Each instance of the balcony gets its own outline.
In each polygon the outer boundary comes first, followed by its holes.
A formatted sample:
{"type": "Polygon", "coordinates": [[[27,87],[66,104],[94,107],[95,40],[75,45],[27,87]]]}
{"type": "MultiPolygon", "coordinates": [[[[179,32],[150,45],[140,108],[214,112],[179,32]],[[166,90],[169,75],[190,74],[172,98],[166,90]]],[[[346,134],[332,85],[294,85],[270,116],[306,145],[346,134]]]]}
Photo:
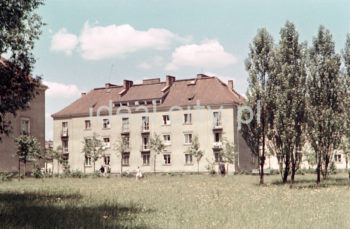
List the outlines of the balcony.
{"type": "Polygon", "coordinates": [[[125,135],[123,134],[129,134],[130,131],[129,126],[130,125],[124,124],[122,126],[121,134],[125,135]]]}
{"type": "Polygon", "coordinates": [[[143,123],[141,127],[141,133],[144,134],[149,134],[150,133],[149,124],[150,123],[143,123]]]}
{"type": "Polygon", "coordinates": [[[214,142],[213,145],[213,149],[217,150],[221,150],[223,146],[222,142],[214,142]]]}
{"type": "Polygon", "coordinates": [[[68,137],[68,128],[63,128],[61,132],[61,137],[68,137]]]}
{"type": "Polygon", "coordinates": [[[221,120],[217,120],[219,121],[215,121],[213,126],[213,130],[216,131],[224,129],[223,128],[221,120]]]}
{"type": "Polygon", "coordinates": [[[140,151],[143,152],[149,152],[150,150],[150,148],[148,144],[146,145],[142,145],[140,151]]]}
{"type": "Polygon", "coordinates": [[[65,154],[69,154],[68,149],[68,147],[64,147],[62,153],[65,154]]]}

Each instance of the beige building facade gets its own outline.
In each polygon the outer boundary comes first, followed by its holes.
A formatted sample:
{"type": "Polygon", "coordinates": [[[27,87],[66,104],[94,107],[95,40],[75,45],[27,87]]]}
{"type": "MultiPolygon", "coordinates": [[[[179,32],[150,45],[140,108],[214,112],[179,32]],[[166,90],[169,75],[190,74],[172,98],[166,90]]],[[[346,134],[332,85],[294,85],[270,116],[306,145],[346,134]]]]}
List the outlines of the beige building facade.
{"type": "MultiPolygon", "coordinates": [[[[216,77],[210,77],[199,73],[195,79],[178,80],[168,75],[163,83],[158,79],[144,80],[142,84],[135,84],[131,81],[125,80],[122,86],[107,84],[102,88],[95,88],[67,107],[53,115],[54,121],[54,147],[61,145],[69,163],[71,171],[84,171],[88,173],[93,172],[93,162],[83,154],[83,147],[85,139],[91,139],[95,134],[103,142],[105,150],[100,159],[96,161],[95,169],[97,170],[103,167],[113,173],[119,173],[122,165],[123,172],[134,173],[139,166],[142,172],[153,172],[154,168],[153,152],[150,148],[149,140],[156,132],[160,137],[167,148],[160,154],[156,155],[156,172],[197,172],[196,158],[188,154],[187,150],[196,135],[200,144],[200,149],[204,151],[204,155],[199,164],[199,172],[208,172],[208,166],[213,165],[218,171],[218,165],[221,160],[219,152],[222,148],[222,143],[224,138],[236,145],[236,149],[246,155],[247,147],[237,131],[237,107],[243,103],[243,98],[233,89],[233,80],[225,84],[216,77]],[[115,145],[120,139],[125,139],[129,147],[121,157],[117,152],[115,145]]],[[[229,172],[234,172],[238,162],[228,165],[229,172]]]]}

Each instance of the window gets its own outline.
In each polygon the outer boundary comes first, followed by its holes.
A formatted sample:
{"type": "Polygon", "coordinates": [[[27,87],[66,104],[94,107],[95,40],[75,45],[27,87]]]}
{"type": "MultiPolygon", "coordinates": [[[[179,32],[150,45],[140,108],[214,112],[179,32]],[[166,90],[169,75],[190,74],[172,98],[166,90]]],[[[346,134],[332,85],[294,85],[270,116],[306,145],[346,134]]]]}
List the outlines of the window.
{"type": "Polygon", "coordinates": [[[334,157],[334,161],[338,163],[341,163],[341,154],[335,154],[334,157]]]}
{"type": "Polygon", "coordinates": [[[122,132],[128,132],[129,130],[129,118],[123,118],[122,121],[122,132]]]}
{"type": "Polygon", "coordinates": [[[221,126],[221,113],[219,112],[213,112],[214,120],[214,125],[217,126],[221,126]]]}
{"type": "Polygon", "coordinates": [[[171,163],[171,155],[169,154],[165,154],[163,155],[164,157],[164,164],[166,165],[170,165],[171,163]]]}
{"type": "Polygon", "coordinates": [[[122,138],[123,144],[126,148],[129,148],[129,136],[125,136],[122,138]]]}
{"type": "Polygon", "coordinates": [[[215,158],[215,162],[222,162],[222,157],[221,152],[215,152],[214,154],[215,158]]]}
{"type": "Polygon", "coordinates": [[[163,124],[166,125],[170,125],[170,119],[169,115],[163,115],[163,124]]]}
{"type": "Polygon", "coordinates": [[[167,144],[171,144],[170,135],[163,135],[164,143],[167,144]]]}
{"type": "Polygon", "coordinates": [[[149,120],[148,116],[143,116],[142,119],[142,129],[145,130],[149,130],[149,120]]]}
{"type": "Polygon", "coordinates": [[[147,105],[152,105],[152,100],[147,100],[146,104],[147,102],[147,105]]]}
{"type": "Polygon", "coordinates": [[[68,122],[62,122],[62,127],[64,128],[68,128],[68,122]]]}
{"type": "Polygon", "coordinates": [[[91,157],[87,156],[85,156],[85,165],[87,166],[91,166],[91,157]]]}
{"type": "Polygon", "coordinates": [[[185,144],[191,144],[192,142],[192,134],[184,134],[185,138],[185,144]]]}
{"type": "Polygon", "coordinates": [[[122,154],[122,165],[124,166],[128,166],[129,164],[130,153],[126,153],[126,152],[122,154]]]}
{"type": "Polygon", "coordinates": [[[191,124],[191,114],[187,113],[189,114],[184,114],[184,124],[191,124]]]}
{"type": "Polygon", "coordinates": [[[215,142],[221,142],[221,133],[216,132],[215,135],[215,140],[214,138],[215,142]]]}
{"type": "Polygon", "coordinates": [[[143,165],[149,165],[150,163],[150,154],[148,153],[142,153],[143,163],[143,165]]]}
{"type": "Polygon", "coordinates": [[[22,118],[21,121],[21,134],[25,135],[29,135],[30,133],[30,120],[26,118],[22,118]]]}
{"type": "Polygon", "coordinates": [[[185,164],[192,164],[192,154],[185,154],[185,164]]]}
{"type": "Polygon", "coordinates": [[[106,137],[107,138],[103,138],[104,144],[104,145],[106,148],[110,148],[110,138],[106,137]]]}
{"type": "Polygon", "coordinates": [[[85,129],[91,129],[91,121],[89,120],[85,120],[85,129]]]}
{"type": "Polygon", "coordinates": [[[103,119],[103,128],[106,129],[110,128],[110,124],[109,119],[103,119]]]}
{"type": "Polygon", "coordinates": [[[104,158],[104,164],[106,165],[110,165],[110,156],[109,155],[105,155],[104,158]]]}
{"type": "Polygon", "coordinates": [[[68,152],[68,140],[64,139],[63,141],[62,139],[62,144],[63,152],[68,152]]]}
{"type": "Polygon", "coordinates": [[[148,150],[149,148],[149,139],[146,135],[144,138],[143,136],[143,142],[142,149],[144,150],[148,150]]]}

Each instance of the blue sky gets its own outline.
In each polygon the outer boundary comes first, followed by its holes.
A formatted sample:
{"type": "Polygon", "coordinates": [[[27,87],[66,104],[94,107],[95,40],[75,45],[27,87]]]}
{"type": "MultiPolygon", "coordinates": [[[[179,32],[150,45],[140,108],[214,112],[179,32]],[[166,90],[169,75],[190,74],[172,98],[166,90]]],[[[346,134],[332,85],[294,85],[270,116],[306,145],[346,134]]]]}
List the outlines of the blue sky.
{"type": "Polygon", "coordinates": [[[121,85],[123,79],[129,79],[139,82],[145,78],[164,78],[167,74],[182,78],[194,77],[198,73],[206,73],[219,76],[223,80],[234,79],[236,90],[245,94],[247,86],[247,74],[243,61],[247,57],[249,44],[259,28],[264,27],[273,35],[276,43],[279,39],[279,30],[287,20],[294,22],[299,33],[301,41],[307,41],[310,46],[320,24],[331,30],[338,52],[343,46],[346,34],[350,31],[350,1],[309,0],[284,1],[278,0],[265,1],[259,0],[215,0],[180,0],[176,1],[158,0],[47,0],[45,5],[40,7],[38,11],[47,25],[43,28],[43,33],[34,50],[37,61],[33,75],[41,75],[50,88],[46,94],[46,139],[52,139],[52,120],[50,116],[80,97],[80,92],[86,92],[96,87],[100,87],[109,82],[121,85]]]}

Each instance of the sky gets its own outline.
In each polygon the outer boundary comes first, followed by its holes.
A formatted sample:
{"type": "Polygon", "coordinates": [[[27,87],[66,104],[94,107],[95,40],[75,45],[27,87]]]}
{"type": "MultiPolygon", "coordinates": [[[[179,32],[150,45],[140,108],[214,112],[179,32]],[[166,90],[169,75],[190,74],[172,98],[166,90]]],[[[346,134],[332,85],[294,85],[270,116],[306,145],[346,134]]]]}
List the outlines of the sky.
{"type": "Polygon", "coordinates": [[[199,73],[218,76],[224,81],[233,79],[235,89],[242,94],[246,94],[248,77],[244,63],[249,51],[249,45],[259,28],[266,28],[273,36],[276,44],[279,40],[279,32],[287,20],[295,24],[300,36],[300,41],[308,41],[309,47],[321,24],[331,31],[339,53],[345,42],[346,35],[350,30],[350,1],[306,0],[297,0],[291,1],[275,0],[147,0],[48,0],[37,11],[45,23],[41,37],[36,43],[34,54],[37,60],[33,74],[42,76],[43,83],[50,87],[46,92],[46,140],[53,139],[53,123],[51,115],[67,106],[80,97],[81,92],[87,92],[106,83],[121,84],[124,79],[132,80],[137,83],[143,79],[158,78],[164,80],[166,75],[174,75],[177,79],[192,78],[199,73]]]}

